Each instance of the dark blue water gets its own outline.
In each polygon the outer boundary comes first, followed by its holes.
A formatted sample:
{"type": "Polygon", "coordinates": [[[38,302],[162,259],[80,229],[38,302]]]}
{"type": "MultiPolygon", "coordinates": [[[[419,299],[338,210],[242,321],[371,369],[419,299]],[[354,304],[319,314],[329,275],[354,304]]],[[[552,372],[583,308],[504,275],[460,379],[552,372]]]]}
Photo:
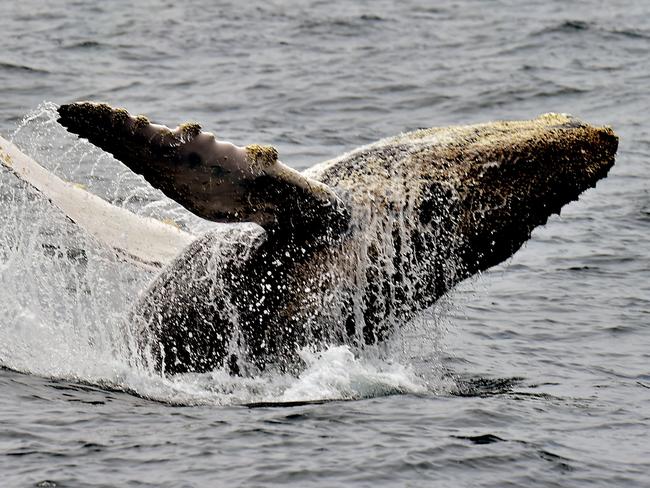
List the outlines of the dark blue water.
{"type": "MultiPolygon", "coordinates": [[[[355,2],[168,2],[156,0],[99,2],[26,0],[2,3],[0,67],[0,132],[8,137],[43,100],[62,103],[80,99],[101,99],[172,126],[189,118],[236,144],[267,143],[278,147],[282,161],[301,169],[373,140],[415,128],[509,118],[528,118],[550,111],[569,112],[592,123],[612,125],[621,138],[617,163],[607,179],[548,222],[512,260],[459,287],[421,322],[408,328],[392,361],[353,357],[349,351],[335,348],[310,360],[301,377],[268,376],[244,380],[212,375],[156,382],[112,362],[111,349],[74,342],[90,328],[109,345],[112,335],[94,330],[112,324],[130,295],[147,281],[107,259],[88,282],[99,298],[64,301],[65,284],[51,281],[55,270],[28,266],[34,256],[19,246],[1,262],[0,363],[16,371],[0,370],[0,467],[4,486],[513,486],[650,486],[650,95],[650,3],[642,1],[532,1],[355,2]],[[334,400],[338,401],[293,406],[248,408],[241,403],[334,400]]],[[[55,168],[72,141],[46,123],[47,109],[15,135],[49,165],[55,168]]],[[[106,176],[96,156],[81,158],[74,153],[75,168],[60,166],[57,170],[120,200],[136,182],[106,176]]],[[[3,235],[13,235],[31,223],[15,206],[24,195],[3,180],[3,235]]]]}

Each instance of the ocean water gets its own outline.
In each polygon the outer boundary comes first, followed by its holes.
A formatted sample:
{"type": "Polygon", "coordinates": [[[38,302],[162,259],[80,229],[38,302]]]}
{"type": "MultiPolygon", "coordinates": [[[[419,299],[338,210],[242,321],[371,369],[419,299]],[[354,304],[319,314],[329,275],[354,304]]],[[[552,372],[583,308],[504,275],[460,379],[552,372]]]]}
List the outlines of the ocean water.
{"type": "Polygon", "coordinates": [[[134,297],[152,277],[113,258],[35,195],[5,175],[0,180],[0,365],[0,485],[9,487],[218,486],[586,486],[650,486],[650,95],[650,3],[643,1],[486,1],[232,2],[143,0],[138,2],[3,0],[0,18],[0,131],[52,170],[121,205],[148,215],[170,218],[195,231],[206,224],[184,214],[106,156],[78,142],[52,122],[52,105],[83,99],[103,100],[169,125],[195,119],[219,137],[240,144],[275,144],[283,161],[299,170],[382,137],[421,127],[532,117],[549,111],[568,112],[592,123],[611,125],[621,137],[617,162],[609,176],[537,231],[526,246],[505,263],[461,285],[414,324],[408,324],[387,355],[332,347],[320,353],[302,351],[305,367],[297,377],[270,372],[254,378],[231,378],[221,372],[164,379],[138,372],[122,359],[126,343],[119,324],[134,297]],[[60,258],[51,243],[73,243],[81,254],[60,258]]]}

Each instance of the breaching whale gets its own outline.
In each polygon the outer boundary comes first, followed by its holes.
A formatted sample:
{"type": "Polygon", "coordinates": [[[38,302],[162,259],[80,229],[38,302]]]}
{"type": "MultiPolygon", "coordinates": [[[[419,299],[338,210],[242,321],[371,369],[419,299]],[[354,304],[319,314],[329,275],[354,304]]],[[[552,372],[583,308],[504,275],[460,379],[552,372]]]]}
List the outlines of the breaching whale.
{"type": "MultiPolygon", "coordinates": [[[[509,258],[529,238],[531,231],[606,175],[614,162],[618,139],[609,127],[594,127],[566,114],[546,114],[532,120],[424,129],[381,140],[299,173],[281,163],[274,147],[254,145],[243,147],[221,142],[195,124],[183,124],[173,130],[104,104],[81,102],[59,107],[60,124],[110,153],[170,197],[200,217],[218,222],[252,222],[261,226],[248,234],[212,232],[197,237],[178,231],[162,231],[151,221],[134,233],[163,232],[164,249],[151,249],[151,259],[137,238],[117,246],[102,228],[92,229],[100,239],[145,264],[163,266],[160,272],[135,305],[128,322],[139,342],[136,360],[165,374],[208,371],[225,366],[234,372],[273,365],[290,369],[299,347],[321,343],[372,344],[383,341],[392,331],[428,307],[459,281],[509,258]]],[[[67,196],[61,208],[82,226],[85,212],[72,204],[78,196],[67,196]]],[[[61,196],[48,194],[41,181],[29,181],[57,204],[61,196]]],[[[115,214],[118,223],[127,217],[115,214]]]]}

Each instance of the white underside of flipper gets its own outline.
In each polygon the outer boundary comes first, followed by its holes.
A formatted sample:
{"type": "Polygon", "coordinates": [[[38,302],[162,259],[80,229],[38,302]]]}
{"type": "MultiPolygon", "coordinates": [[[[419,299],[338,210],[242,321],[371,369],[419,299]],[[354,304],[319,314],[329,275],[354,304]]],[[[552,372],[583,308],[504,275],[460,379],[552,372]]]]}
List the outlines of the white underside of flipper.
{"type": "Polygon", "coordinates": [[[180,252],[197,237],[170,225],[152,218],[139,216],[126,209],[114,205],[74,184],[65,181],[48,171],[24,153],[15,145],[0,136],[0,161],[20,178],[38,190],[71,219],[99,240],[116,251],[120,256],[148,269],[158,268],[169,264],[180,252]]]}

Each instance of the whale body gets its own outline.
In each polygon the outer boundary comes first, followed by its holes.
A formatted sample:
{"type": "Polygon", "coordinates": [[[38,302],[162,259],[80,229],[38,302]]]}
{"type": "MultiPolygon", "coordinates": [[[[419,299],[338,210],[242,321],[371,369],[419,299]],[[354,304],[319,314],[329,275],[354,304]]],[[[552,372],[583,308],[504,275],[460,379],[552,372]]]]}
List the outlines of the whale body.
{"type": "Polygon", "coordinates": [[[545,114],[535,119],[427,129],[402,134],[358,149],[300,173],[281,164],[273,148],[255,145],[244,148],[217,141],[195,124],[186,124],[172,130],[103,104],[84,102],[59,107],[61,124],[109,152],[162,191],[200,217],[220,222],[254,222],[244,233],[237,224],[231,230],[165,239],[175,258],[166,260],[170,249],[149,260],[164,267],[135,305],[128,321],[139,342],[136,361],[165,374],[208,371],[225,366],[234,373],[259,370],[272,365],[291,370],[299,347],[333,343],[357,346],[380,343],[459,282],[512,256],[530,236],[531,231],[606,175],[614,162],[618,139],[609,127],[594,127],[566,114],[545,114]]]}

